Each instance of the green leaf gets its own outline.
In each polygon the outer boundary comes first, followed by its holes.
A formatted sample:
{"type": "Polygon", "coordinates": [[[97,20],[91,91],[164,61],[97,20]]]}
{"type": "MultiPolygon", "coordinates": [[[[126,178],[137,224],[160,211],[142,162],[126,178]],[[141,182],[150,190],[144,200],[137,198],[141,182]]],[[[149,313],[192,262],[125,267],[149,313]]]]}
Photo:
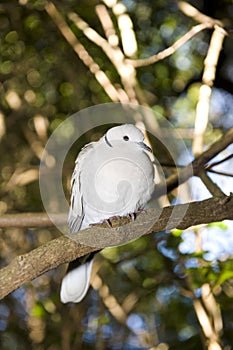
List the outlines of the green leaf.
{"type": "Polygon", "coordinates": [[[31,311],[31,315],[38,318],[44,318],[46,314],[46,312],[42,304],[36,303],[38,304],[35,304],[31,311]]]}
{"type": "Polygon", "coordinates": [[[225,281],[230,279],[233,278],[233,271],[228,270],[226,271],[225,271],[221,274],[216,282],[215,286],[218,286],[224,283],[225,281]]]}
{"type": "Polygon", "coordinates": [[[228,226],[223,222],[216,222],[208,224],[208,227],[219,228],[223,230],[227,230],[228,228],[228,226]]]}
{"type": "Polygon", "coordinates": [[[180,237],[183,232],[184,231],[179,229],[176,229],[172,230],[172,232],[173,236],[178,237],[180,237]]]}

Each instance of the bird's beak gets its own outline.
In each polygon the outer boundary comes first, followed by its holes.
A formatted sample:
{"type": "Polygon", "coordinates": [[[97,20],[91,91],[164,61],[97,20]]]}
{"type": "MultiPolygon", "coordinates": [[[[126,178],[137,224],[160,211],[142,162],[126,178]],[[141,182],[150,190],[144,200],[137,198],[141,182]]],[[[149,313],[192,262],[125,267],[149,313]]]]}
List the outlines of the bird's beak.
{"type": "Polygon", "coordinates": [[[152,153],[152,150],[148,145],[143,142],[138,142],[138,145],[144,149],[145,150],[152,153]]]}

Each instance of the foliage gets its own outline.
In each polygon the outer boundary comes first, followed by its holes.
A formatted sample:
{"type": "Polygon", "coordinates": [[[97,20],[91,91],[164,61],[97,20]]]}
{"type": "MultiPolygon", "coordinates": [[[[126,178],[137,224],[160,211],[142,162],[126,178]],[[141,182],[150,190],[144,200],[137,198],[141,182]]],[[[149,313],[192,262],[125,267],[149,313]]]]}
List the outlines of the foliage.
{"type": "MultiPolygon", "coordinates": [[[[201,296],[201,287],[208,283],[222,313],[222,317],[226,326],[222,332],[222,343],[228,349],[233,344],[231,300],[233,296],[232,271],[232,262],[230,254],[224,254],[210,261],[206,258],[204,249],[181,252],[180,247],[186,240],[182,231],[176,230],[172,235],[165,232],[141,238],[124,246],[104,250],[96,258],[99,279],[103,284],[100,290],[90,289],[87,298],[79,305],[61,305],[59,298],[59,289],[63,268],[48,272],[5,298],[0,305],[0,342],[2,350],[17,349],[55,350],[64,349],[148,349],[195,349],[205,348],[202,342],[200,321],[195,312],[194,301],[201,296]]],[[[0,118],[1,163],[0,174],[0,213],[38,212],[43,211],[38,184],[38,168],[42,151],[49,136],[66,117],[88,106],[111,101],[104,87],[99,84],[91,72],[78,57],[63,36],[46,9],[47,2],[42,0],[0,2],[0,101],[1,105],[0,118]]],[[[192,144],[195,119],[195,110],[199,97],[204,60],[206,56],[212,31],[206,30],[189,40],[172,55],[154,64],[137,68],[137,83],[143,94],[144,101],[151,107],[173,123],[182,135],[188,147],[192,144]]],[[[132,20],[138,45],[138,57],[145,58],[163,50],[171,45],[197,23],[182,12],[174,1],[130,1],[123,1],[132,20]]],[[[212,143],[227,129],[233,126],[233,118],[231,109],[233,88],[230,75],[232,71],[232,39],[227,36],[218,64],[215,87],[211,103],[211,112],[204,138],[204,146],[212,143]]],[[[85,37],[82,31],[76,27],[67,16],[71,11],[77,13],[92,27],[104,36],[104,32],[95,12],[96,0],[80,1],[53,1],[78,39],[115,86],[123,88],[122,82],[116,68],[99,47],[85,37]]],[[[36,229],[9,228],[1,231],[1,266],[5,266],[16,256],[50,240],[58,235],[57,230],[40,227],[36,229]]],[[[230,0],[225,0],[220,3],[204,1],[198,4],[201,11],[208,15],[232,21],[232,5],[230,0]]],[[[68,193],[74,159],[81,146],[90,140],[91,135],[87,134],[72,148],[64,170],[65,186],[68,193]]],[[[232,228],[229,222],[207,226],[222,236],[232,228]]],[[[116,16],[108,9],[116,30],[119,35],[116,16]]],[[[160,162],[167,161],[162,154],[157,154],[160,162]]],[[[196,240],[200,232],[199,227],[193,234],[196,240]]],[[[163,168],[166,174],[172,173],[171,169],[163,168]]],[[[228,178],[224,177],[224,186],[229,189],[229,185],[225,185],[228,178]]],[[[222,178],[218,177],[216,181],[221,185],[222,178]]]]}

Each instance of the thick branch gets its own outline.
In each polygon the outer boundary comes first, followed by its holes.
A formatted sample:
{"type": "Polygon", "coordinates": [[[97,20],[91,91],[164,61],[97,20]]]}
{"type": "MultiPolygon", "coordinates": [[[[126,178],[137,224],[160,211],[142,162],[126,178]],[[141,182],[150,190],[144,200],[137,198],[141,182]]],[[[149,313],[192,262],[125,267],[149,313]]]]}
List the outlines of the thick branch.
{"type": "Polygon", "coordinates": [[[199,202],[195,202],[186,204],[167,207],[160,209],[149,209],[139,215],[135,221],[118,227],[110,228],[104,228],[100,226],[94,226],[73,235],[71,240],[65,235],[51,241],[28,253],[15,258],[9,265],[0,271],[0,299],[16,289],[25,283],[30,281],[47,271],[57,267],[61,264],[71,261],[78,257],[107,246],[117,245],[122,244],[146,234],[152,233],[175,228],[185,229],[194,225],[203,224],[228,219],[233,220],[233,195],[220,198],[213,198],[199,202]],[[96,245],[96,247],[92,247],[78,243],[75,239],[85,240],[90,245],[96,245]]]}

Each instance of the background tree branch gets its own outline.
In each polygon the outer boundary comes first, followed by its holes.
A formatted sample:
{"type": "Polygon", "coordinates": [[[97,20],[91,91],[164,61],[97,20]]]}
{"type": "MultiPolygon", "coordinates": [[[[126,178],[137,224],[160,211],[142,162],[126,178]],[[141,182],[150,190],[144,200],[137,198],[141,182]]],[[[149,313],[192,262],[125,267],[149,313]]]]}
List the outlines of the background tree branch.
{"type": "Polygon", "coordinates": [[[127,61],[130,62],[135,68],[146,66],[153,64],[170,56],[171,55],[183,45],[187,42],[193,37],[202,31],[206,29],[208,29],[213,28],[213,24],[209,22],[205,22],[192,27],[191,29],[180,38],[173,44],[169,47],[158,53],[145,59],[129,60],[127,61]]]}
{"type": "MultiPolygon", "coordinates": [[[[192,176],[201,173],[210,160],[216,156],[231,144],[233,143],[233,129],[231,129],[225,134],[224,134],[222,138],[214,143],[205,151],[194,159],[190,164],[183,168],[177,170],[177,173],[171,175],[166,181],[167,191],[169,192],[178,186],[186,181],[192,176]]],[[[158,185],[156,189],[156,196],[159,196],[164,190],[164,186],[158,185]]]]}

